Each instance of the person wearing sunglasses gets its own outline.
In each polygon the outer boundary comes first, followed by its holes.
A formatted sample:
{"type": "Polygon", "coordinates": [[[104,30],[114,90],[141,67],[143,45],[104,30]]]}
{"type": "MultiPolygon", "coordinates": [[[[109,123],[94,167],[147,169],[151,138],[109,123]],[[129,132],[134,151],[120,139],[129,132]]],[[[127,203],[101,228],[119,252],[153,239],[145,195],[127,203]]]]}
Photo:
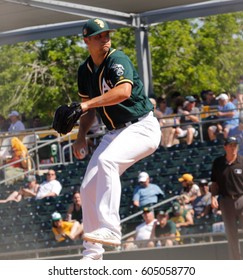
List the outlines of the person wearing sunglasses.
{"type": "Polygon", "coordinates": [[[38,190],[36,195],[36,199],[42,199],[48,197],[55,197],[59,195],[62,189],[62,187],[60,183],[56,178],[56,174],[54,170],[50,169],[47,173],[46,176],[46,180],[41,183],[38,190]]]}

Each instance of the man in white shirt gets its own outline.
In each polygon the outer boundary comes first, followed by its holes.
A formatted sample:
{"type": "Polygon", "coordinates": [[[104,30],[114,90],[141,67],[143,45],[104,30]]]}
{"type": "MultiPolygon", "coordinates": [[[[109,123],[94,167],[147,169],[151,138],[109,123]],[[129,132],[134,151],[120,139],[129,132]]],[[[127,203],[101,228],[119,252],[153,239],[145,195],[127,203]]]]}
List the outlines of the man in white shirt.
{"type": "Polygon", "coordinates": [[[143,215],[144,222],[137,226],[135,230],[136,231],[135,235],[127,239],[127,243],[125,243],[124,248],[126,250],[134,249],[137,248],[152,247],[154,246],[153,242],[150,241],[150,238],[154,222],[156,221],[153,209],[152,209],[148,207],[143,208],[143,212],[142,217],[143,215]]]}
{"type": "Polygon", "coordinates": [[[49,170],[47,174],[47,179],[42,183],[40,185],[36,195],[36,199],[42,199],[46,197],[55,197],[59,195],[62,189],[62,187],[59,181],[57,180],[56,179],[56,174],[54,170],[49,170]]]}
{"type": "Polygon", "coordinates": [[[21,120],[20,119],[20,114],[16,111],[12,111],[8,116],[11,122],[11,123],[8,129],[9,132],[16,132],[25,130],[25,126],[21,120]]]}

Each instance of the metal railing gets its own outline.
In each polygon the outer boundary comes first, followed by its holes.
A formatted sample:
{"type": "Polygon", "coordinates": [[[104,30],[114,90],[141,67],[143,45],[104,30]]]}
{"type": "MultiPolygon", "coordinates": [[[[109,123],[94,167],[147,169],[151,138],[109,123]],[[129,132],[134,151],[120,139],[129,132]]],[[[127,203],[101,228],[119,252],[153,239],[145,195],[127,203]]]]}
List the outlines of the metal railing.
{"type": "MultiPolygon", "coordinates": [[[[180,197],[178,196],[174,196],[172,197],[167,199],[160,202],[149,207],[152,211],[153,210],[170,202],[175,200],[180,197]]],[[[121,220],[121,227],[122,225],[122,224],[128,221],[133,219],[138,216],[142,216],[141,215],[143,212],[143,210],[141,210],[121,220]]],[[[134,231],[131,232],[126,234],[122,236],[122,240],[126,239],[127,238],[135,233],[134,231]]]]}

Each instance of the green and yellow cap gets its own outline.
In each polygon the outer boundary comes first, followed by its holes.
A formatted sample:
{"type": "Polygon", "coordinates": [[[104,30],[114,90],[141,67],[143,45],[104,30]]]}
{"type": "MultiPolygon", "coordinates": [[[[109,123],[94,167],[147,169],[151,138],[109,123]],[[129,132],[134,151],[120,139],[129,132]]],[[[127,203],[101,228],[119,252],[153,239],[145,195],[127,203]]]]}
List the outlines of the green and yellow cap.
{"type": "Polygon", "coordinates": [[[116,30],[110,28],[107,22],[106,23],[103,19],[97,18],[93,18],[95,19],[89,19],[85,24],[83,27],[82,34],[84,38],[85,38],[99,34],[106,31],[112,32],[116,30]]]}

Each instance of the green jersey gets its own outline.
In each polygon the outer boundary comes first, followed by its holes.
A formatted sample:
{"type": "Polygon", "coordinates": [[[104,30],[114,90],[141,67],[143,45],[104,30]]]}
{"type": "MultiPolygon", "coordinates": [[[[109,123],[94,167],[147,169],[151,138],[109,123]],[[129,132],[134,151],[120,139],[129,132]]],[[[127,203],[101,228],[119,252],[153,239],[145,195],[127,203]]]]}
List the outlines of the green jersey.
{"type": "Polygon", "coordinates": [[[132,122],[143,116],[153,110],[153,106],[149,99],[145,94],[143,85],[138,75],[138,74],[129,58],[121,51],[111,48],[102,64],[96,69],[90,55],[84,63],[80,65],[78,72],[78,87],[80,96],[86,98],[93,98],[104,94],[111,89],[123,83],[130,83],[132,86],[132,92],[130,97],[126,100],[116,105],[99,107],[97,110],[101,117],[103,122],[109,130],[115,129],[115,128],[128,122],[132,122]]]}

